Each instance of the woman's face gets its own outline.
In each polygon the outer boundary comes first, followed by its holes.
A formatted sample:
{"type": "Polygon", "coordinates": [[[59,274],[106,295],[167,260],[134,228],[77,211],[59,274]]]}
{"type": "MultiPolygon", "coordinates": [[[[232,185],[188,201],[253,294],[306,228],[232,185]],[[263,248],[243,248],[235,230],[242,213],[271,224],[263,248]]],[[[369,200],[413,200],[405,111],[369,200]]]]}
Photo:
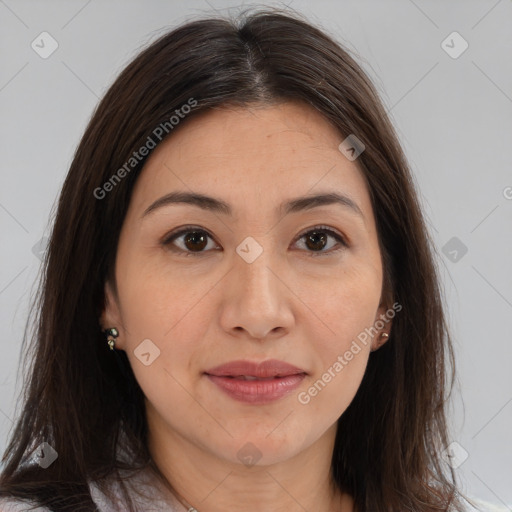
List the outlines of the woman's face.
{"type": "MultiPolygon", "coordinates": [[[[328,436],[332,443],[337,420],[352,400],[362,380],[371,348],[377,346],[378,335],[362,344],[363,333],[377,322],[387,308],[380,303],[383,272],[374,217],[365,181],[355,161],[351,161],[337,148],[343,139],[318,112],[302,104],[286,103],[275,106],[215,110],[188,120],[153,152],[137,180],[120,236],[115,269],[117,295],[106,285],[107,306],[101,321],[105,327],[115,327],[120,331],[115,348],[125,350],[135,375],[145,395],[150,433],[159,432],[159,439],[180,440],[208,454],[233,463],[244,462],[247,456],[264,465],[288,459],[328,436]],[[271,380],[212,377],[207,373],[221,364],[242,360],[257,363],[272,359],[298,367],[298,372],[275,371],[271,380]],[[167,194],[176,193],[205,195],[213,199],[194,203],[161,201],[167,194]],[[309,201],[304,199],[321,194],[340,194],[352,202],[309,201]],[[186,232],[171,240],[185,226],[186,232]]],[[[252,375],[249,369],[231,368],[231,374],[252,375]]],[[[389,331],[390,322],[381,331],[389,331]]]]}

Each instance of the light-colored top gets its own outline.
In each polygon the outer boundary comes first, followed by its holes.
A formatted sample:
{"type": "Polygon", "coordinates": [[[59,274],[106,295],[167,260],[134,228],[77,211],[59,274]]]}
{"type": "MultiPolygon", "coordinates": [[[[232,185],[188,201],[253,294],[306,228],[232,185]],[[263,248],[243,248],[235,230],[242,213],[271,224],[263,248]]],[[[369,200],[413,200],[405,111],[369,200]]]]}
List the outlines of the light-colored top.
{"type": "MultiPolygon", "coordinates": [[[[142,512],[187,512],[187,508],[182,505],[172,494],[153,478],[148,471],[138,473],[125,481],[128,493],[136,505],[136,509],[142,512]]],[[[108,499],[93,482],[88,483],[92,498],[100,512],[126,512],[126,508],[123,504],[119,487],[111,480],[108,485],[114,490],[115,503],[108,499]]],[[[35,504],[8,498],[0,498],[0,512],[26,512],[35,504]]],[[[510,512],[512,508],[493,504],[469,497],[478,508],[473,507],[467,504],[466,512],[510,512]]],[[[39,507],[31,510],[33,512],[52,512],[47,507],[39,507]]]]}
{"type": "MultiPolygon", "coordinates": [[[[187,508],[183,505],[166,489],[158,482],[156,482],[152,474],[147,471],[141,471],[124,480],[127,492],[134,503],[136,510],[143,512],[188,512],[187,508]]],[[[114,501],[107,497],[94,482],[89,482],[89,489],[93,500],[100,512],[126,512],[127,508],[124,503],[123,494],[119,485],[114,480],[108,480],[109,489],[113,491],[114,501]]],[[[0,498],[0,512],[26,512],[36,504],[12,498],[0,498]]],[[[42,507],[29,510],[33,512],[51,512],[49,508],[42,507]]]]}

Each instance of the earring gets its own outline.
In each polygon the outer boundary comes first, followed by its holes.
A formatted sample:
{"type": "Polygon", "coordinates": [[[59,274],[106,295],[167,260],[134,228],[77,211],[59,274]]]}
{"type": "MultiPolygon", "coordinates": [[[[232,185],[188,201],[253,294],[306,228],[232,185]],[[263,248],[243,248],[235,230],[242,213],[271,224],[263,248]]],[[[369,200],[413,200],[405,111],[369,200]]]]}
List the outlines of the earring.
{"type": "MultiPolygon", "coordinates": [[[[389,334],[384,332],[385,333],[381,333],[380,337],[383,338],[387,339],[389,338],[389,334]]],[[[378,350],[376,349],[380,348],[380,342],[379,344],[376,348],[372,348],[371,350],[372,352],[378,350]]]]}
{"type": "Polygon", "coordinates": [[[115,328],[108,328],[103,331],[107,336],[107,342],[109,346],[112,351],[114,350],[115,343],[115,339],[119,336],[118,330],[115,328]]]}

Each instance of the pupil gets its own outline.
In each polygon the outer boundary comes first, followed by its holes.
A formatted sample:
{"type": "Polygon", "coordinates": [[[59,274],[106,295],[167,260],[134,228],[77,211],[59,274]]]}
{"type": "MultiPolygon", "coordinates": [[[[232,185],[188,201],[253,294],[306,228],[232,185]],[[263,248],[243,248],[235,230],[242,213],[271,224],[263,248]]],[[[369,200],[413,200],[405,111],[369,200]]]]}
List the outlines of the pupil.
{"type": "Polygon", "coordinates": [[[313,248],[311,247],[310,247],[308,241],[312,241],[314,246],[313,249],[321,249],[325,247],[325,243],[326,239],[325,234],[320,234],[319,236],[318,232],[315,232],[310,235],[307,238],[306,244],[307,244],[309,248],[313,248]],[[321,241],[320,246],[317,245],[319,241],[321,241]]]}
{"type": "Polygon", "coordinates": [[[193,250],[194,248],[199,250],[203,249],[207,245],[207,241],[205,236],[199,232],[192,232],[186,236],[185,241],[187,248],[193,250]],[[198,246],[199,245],[193,245],[197,243],[197,240],[200,240],[200,245],[202,241],[202,245],[198,246]],[[192,241],[192,246],[188,246],[190,241],[192,241]]]}

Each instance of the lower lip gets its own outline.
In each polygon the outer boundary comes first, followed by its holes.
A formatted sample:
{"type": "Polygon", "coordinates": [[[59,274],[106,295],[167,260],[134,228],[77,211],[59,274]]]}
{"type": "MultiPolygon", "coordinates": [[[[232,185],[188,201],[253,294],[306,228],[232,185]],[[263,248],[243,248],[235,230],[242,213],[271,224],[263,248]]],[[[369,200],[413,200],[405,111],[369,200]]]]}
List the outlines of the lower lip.
{"type": "Polygon", "coordinates": [[[285,396],[298,387],[306,376],[305,374],[299,374],[282,377],[277,377],[270,380],[249,380],[237,379],[229,377],[215,376],[207,374],[205,375],[223,391],[232,398],[239,401],[256,405],[266,404],[279,399],[285,396]]]}

